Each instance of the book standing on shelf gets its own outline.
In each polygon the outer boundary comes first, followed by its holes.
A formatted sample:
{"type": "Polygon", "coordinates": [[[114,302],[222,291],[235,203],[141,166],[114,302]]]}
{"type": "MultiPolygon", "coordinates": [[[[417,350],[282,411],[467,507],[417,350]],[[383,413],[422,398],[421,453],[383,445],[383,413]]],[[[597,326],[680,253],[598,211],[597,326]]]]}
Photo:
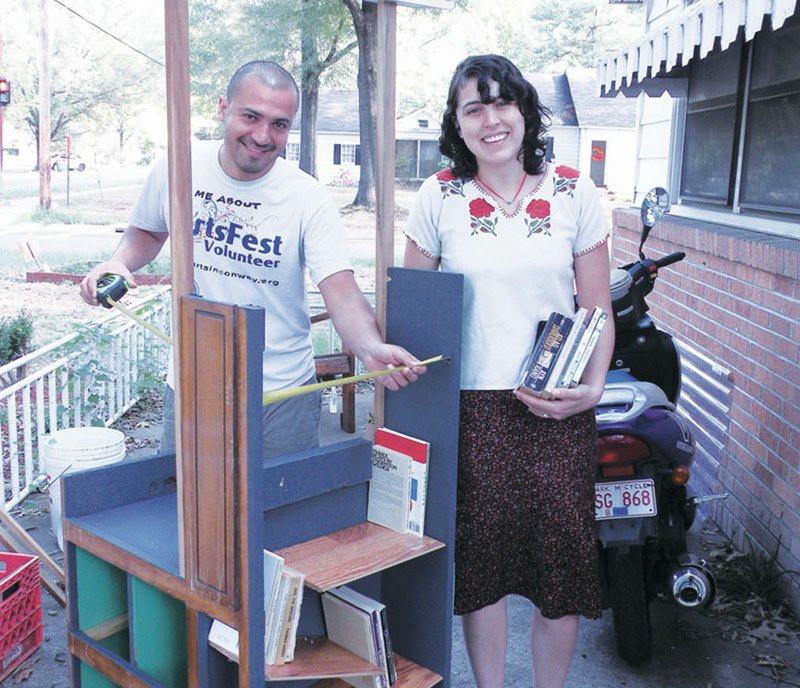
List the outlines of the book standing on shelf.
{"type": "Polygon", "coordinates": [[[330,591],[334,595],[339,597],[357,608],[368,612],[371,617],[377,652],[379,656],[379,665],[386,668],[389,685],[393,684],[396,680],[397,674],[388,623],[387,611],[385,605],[347,586],[341,586],[330,591]]]}
{"type": "Polygon", "coordinates": [[[367,519],[372,522],[402,533],[406,532],[407,516],[410,492],[410,462],[407,456],[399,452],[375,444],[372,449],[372,476],[369,487],[367,519]]]}
{"type": "Polygon", "coordinates": [[[379,428],[376,432],[372,455],[373,470],[369,490],[367,519],[371,521],[402,533],[411,533],[422,536],[424,530],[425,510],[427,491],[428,467],[430,444],[426,441],[385,428],[379,428]]]}
{"type": "Polygon", "coordinates": [[[548,393],[559,387],[573,387],[578,384],[607,319],[607,313],[597,306],[590,310],[581,307],[572,317],[555,312],[551,313],[535,343],[525,367],[521,385],[533,391],[548,393]]]}
{"type": "Polygon", "coordinates": [[[406,532],[418,535],[422,535],[424,531],[425,511],[426,503],[430,446],[429,442],[383,427],[376,430],[375,439],[375,445],[383,447],[407,455],[409,462],[409,502],[406,517],[406,532]]]}
{"type": "Polygon", "coordinates": [[[263,589],[265,617],[265,661],[269,664],[270,646],[275,644],[275,634],[272,630],[276,622],[276,616],[283,607],[283,596],[286,584],[282,574],[284,563],[284,558],[266,549],[263,552],[264,585],[263,589]]]}
{"type": "Polygon", "coordinates": [[[322,594],[322,603],[328,638],[362,658],[374,664],[382,670],[381,674],[373,676],[353,677],[346,680],[357,688],[387,688],[395,682],[397,676],[388,628],[385,605],[345,586],[341,586],[322,594]]]}
{"type": "MultiPolygon", "coordinates": [[[[264,567],[265,663],[271,665],[287,663],[293,661],[305,580],[305,575],[285,565],[283,557],[264,549],[263,555],[264,567]]],[[[212,624],[208,638],[210,645],[229,657],[238,657],[239,649],[239,634],[237,630],[215,619],[212,624]]]]}
{"type": "Polygon", "coordinates": [[[296,639],[296,633],[299,621],[299,617],[303,594],[305,578],[303,574],[287,566],[284,566],[281,576],[287,579],[286,593],[281,602],[282,607],[280,617],[274,627],[270,629],[270,633],[275,633],[276,639],[274,657],[266,658],[266,663],[278,665],[293,661],[296,639]]]}

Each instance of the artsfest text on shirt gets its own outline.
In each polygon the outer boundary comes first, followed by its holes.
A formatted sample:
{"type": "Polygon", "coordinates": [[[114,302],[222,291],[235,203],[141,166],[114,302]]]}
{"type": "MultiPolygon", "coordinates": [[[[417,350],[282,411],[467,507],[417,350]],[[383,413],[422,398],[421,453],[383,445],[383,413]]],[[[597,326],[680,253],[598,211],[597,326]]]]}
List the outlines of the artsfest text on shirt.
{"type": "MultiPolygon", "coordinates": [[[[253,217],[253,211],[258,211],[261,202],[243,201],[234,197],[216,196],[209,192],[198,190],[195,194],[195,213],[193,227],[193,236],[195,244],[203,249],[207,255],[225,258],[231,261],[269,270],[279,267],[283,240],[280,235],[268,236],[260,236],[253,217]],[[198,208],[197,199],[203,199],[198,208]]],[[[195,267],[205,270],[216,269],[196,262],[195,267]]],[[[265,277],[262,283],[274,283],[265,277]]],[[[236,274],[231,276],[248,277],[236,274]]]]}

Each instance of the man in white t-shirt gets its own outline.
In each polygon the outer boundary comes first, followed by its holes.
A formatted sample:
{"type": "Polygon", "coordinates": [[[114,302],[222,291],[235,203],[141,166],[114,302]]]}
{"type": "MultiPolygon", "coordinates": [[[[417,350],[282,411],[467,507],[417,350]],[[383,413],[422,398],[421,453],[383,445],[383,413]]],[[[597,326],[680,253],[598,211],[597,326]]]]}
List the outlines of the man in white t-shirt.
{"type": "MultiPolygon", "coordinates": [[[[331,198],[317,181],[281,158],[299,102],[299,91],[291,75],[274,62],[256,61],[240,66],[219,101],[219,117],[223,125],[223,140],[192,143],[192,164],[194,292],[211,300],[265,307],[264,392],[307,384],[315,379],[305,281],[306,268],[320,290],[331,319],[345,346],[371,371],[397,366],[398,372],[379,379],[392,391],[413,381],[425,368],[413,367],[419,361],[404,349],[383,342],[369,305],[355,281],[346,248],[341,221],[331,198]]],[[[165,157],[154,166],[131,214],[130,222],[113,256],[90,271],[80,285],[81,296],[88,304],[97,305],[96,282],[105,273],[121,274],[132,288],[137,284],[132,273],[154,259],[169,236],[169,219],[167,166],[165,157]]],[[[275,456],[319,445],[320,396],[315,393],[264,406],[264,457],[275,456]]],[[[162,452],[174,451],[175,437],[173,382],[170,370],[165,390],[162,452]]]]}

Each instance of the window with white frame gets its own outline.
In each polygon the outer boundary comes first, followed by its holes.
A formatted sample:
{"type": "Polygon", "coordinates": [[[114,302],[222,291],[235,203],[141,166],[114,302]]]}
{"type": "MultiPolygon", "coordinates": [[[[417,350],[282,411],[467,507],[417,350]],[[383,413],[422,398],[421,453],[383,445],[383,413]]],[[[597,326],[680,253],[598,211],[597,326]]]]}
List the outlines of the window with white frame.
{"type": "Polygon", "coordinates": [[[333,161],[334,165],[350,164],[353,165],[360,165],[360,145],[354,144],[340,144],[336,143],[333,148],[333,161]]]}
{"type": "Polygon", "coordinates": [[[728,49],[691,62],[680,184],[681,200],[699,202],[730,208],[737,212],[756,211],[779,214],[800,215],[800,196],[797,192],[796,173],[800,165],[800,20],[793,18],[777,31],[761,30],[750,42],[745,42],[742,35],[728,49]]]}
{"type": "Polygon", "coordinates": [[[292,161],[299,161],[300,157],[300,144],[296,142],[287,142],[285,149],[285,156],[287,160],[292,161]]]}

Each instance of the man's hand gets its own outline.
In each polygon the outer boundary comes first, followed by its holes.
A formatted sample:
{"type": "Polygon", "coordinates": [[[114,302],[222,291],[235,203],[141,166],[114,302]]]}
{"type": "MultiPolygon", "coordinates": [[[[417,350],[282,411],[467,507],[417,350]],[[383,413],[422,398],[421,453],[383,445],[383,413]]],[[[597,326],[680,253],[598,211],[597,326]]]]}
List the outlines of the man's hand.
{"type": "Polygon", "coordinates": [[[126,266],[117,260],[111,259],[95,266],[83,279],[80,284],[80,294],[82,299],[88,304],[94,306],[98,305],[96,290],[97,281],[104,275],[109,273],[121,275],[126,281],[129,288],[135,288],[138,286],[133,276],[126,266]]]}
{"type": "Polygon", "coordinates": [[[374,378],[390,391],[395,391],[417,380],[419,376],[425,373],[428,368],[419,365],[419,360],[403,348],[395,345],[380,343],[363,355],[362,361],[369,372],[379,371],[393,367],[399,368],[397,372],[374,378]]]}
{"type": "Polygon", "coordinates": [[[96,287],[98,279],[108,273],[117,274],[123,277],[131,289],[138,286],[131,272],[139,269],[154,259],[158,254],[168,237],[167,232],[152,232],[140,229],[129,225],[123,234],[119,244],[111,258],[99,264],[89,272],[80,284],[80,295],[88,305],[98,305],[96,294],[96,287]]]}

